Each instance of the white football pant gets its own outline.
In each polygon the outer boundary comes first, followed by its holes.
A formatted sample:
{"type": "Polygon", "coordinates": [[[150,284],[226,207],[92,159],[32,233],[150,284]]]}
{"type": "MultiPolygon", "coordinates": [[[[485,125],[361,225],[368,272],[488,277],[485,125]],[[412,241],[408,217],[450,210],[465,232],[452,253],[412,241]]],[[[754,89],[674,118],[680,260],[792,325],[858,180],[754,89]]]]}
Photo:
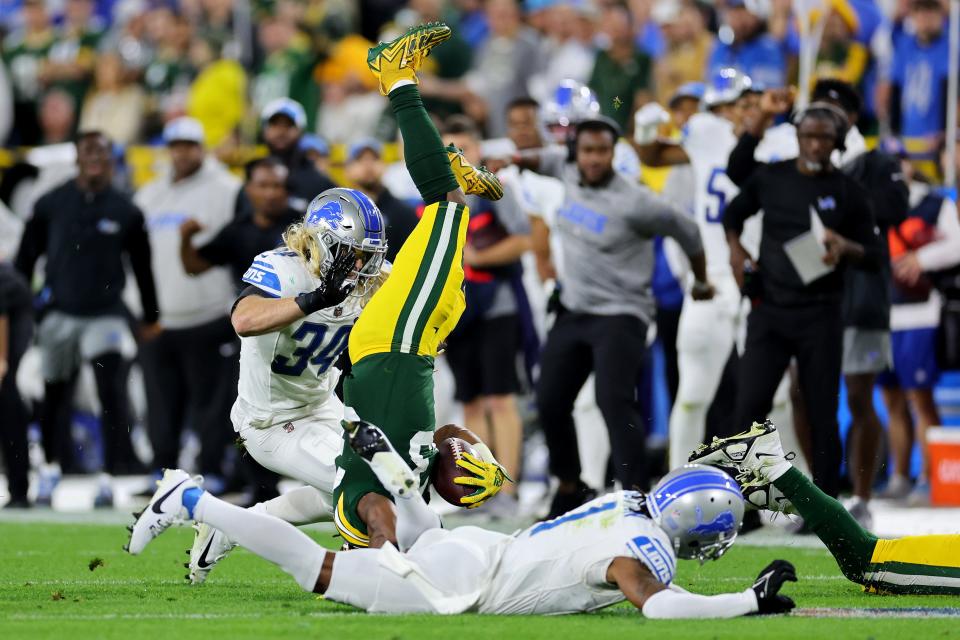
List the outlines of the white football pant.
{"type": "Polygon", "coordinates": [[[674,469],[686,464],[690,453],[704,441],[707,413],[719,387],[723,372],[734,348],[739,318],[740,292],[733,277],[713,281],[717,293],[710,301],[694,301],[689,295],[685,298],[679,322],[677,341],[679,380],[677,396],[670,416],[669,433],[669,468],[674,469]]]}

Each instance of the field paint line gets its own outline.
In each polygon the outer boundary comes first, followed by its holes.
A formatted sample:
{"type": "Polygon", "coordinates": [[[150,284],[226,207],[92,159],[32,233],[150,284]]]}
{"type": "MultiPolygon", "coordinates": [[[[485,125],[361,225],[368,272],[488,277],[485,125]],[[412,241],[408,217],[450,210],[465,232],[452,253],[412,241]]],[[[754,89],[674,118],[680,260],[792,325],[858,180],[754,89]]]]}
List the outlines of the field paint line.
{"type": "Polygon", "coordinates": [[[330,618],[359,616],[368,614],[361,611],[313,612],[304,613],[290,610],[289,616],[283,616],[281,612],[274,611],[268,614],[248,613],[163,613],[117,614],[113,613],[101,614],[14,614],[7,616],[4,620],[29,622],[42,621],[94,621],[117,620],[193,620],[244,619],[259,619],[283,617],[300,618],[306,617],[313,618],[330,618]]]}
{"type": "MultiPolygon", "coordinates": [[[[139,579],[106,579],[58,580],[60,579],[14,581],[4,580],[0,581],[0,587],[54,586],[180,586],[189,587],[185,579],[166,579],[156,580],[152,578],[141,578],[139,579]]],[[[232,580],[228,585],[232,587],[250,585],[279,585],[290,586],[292,582],[288,579],[257,579],[238,582],[232,580]]]]}
{"type": "MultiPolygon", "coordinates": [[[[811,581],[848,581],[845,576],[837,574],[827,574],[809,575],[801,573],[797,575],[802,582],[811,581]]],[[[710,578],[711,581],[722,582],[738,582],[749,581],[751,578],[745,576],[741,577],[718,577],[710,578]]]]}
{"type": "Polygon", "coordinates": [[[891,618],[960,618],[960,608],[925,608],[921,607],[889,608],[823,608],[799,608],[792,611],[789,616],[821,618],[874,618],[878,617],[891,618]]]}

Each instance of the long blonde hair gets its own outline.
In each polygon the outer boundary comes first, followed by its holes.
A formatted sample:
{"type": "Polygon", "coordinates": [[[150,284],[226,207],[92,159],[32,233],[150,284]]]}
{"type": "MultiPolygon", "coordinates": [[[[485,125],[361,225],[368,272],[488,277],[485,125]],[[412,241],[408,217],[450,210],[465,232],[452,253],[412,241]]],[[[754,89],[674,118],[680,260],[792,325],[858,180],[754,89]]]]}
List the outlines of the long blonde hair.
{"type": "MultiPolygon", "coordinates": [[[[296,253],[306,264],[312,273],[317,277],[322,277],[323,252],[320,247],[316,236],[302,223],[298,222],[290,225],[282,235],[283,240],[287,248],[296,253]]],[[[363,285],[357,293],[361,296],[361,306],[365,306],[376,292],[381,288],[390,273],[390,265],[384,260],[384,264],[377,276],[362,281],[363,285]]]]}
{"type": "Polygon", "coordinates": [[[283,240],[288,249],[298,254],[315,276],[321,277],[322,253],[315,235],[309,231],[303,223],[298,222],[290,225],[282,235],[283,240]]]}

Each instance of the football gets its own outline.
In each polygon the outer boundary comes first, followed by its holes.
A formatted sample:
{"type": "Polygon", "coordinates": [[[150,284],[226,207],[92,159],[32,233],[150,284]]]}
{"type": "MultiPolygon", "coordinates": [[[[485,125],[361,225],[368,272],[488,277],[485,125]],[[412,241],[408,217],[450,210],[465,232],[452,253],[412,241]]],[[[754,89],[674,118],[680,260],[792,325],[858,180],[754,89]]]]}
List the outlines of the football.
{"type": "Polygon", "coordinates": [[[463,507],[459,499],[474,492],[477,487],[457,484],[453,481],[458,477],[471,475],[456,464],[464,452],[475,456],[476,452],[470,444],[460,438],[452,437],[444,440],[438,446],[437,460],[432,471],[432,483],[438,494],[447,502],[455,506],[463,507]]]}

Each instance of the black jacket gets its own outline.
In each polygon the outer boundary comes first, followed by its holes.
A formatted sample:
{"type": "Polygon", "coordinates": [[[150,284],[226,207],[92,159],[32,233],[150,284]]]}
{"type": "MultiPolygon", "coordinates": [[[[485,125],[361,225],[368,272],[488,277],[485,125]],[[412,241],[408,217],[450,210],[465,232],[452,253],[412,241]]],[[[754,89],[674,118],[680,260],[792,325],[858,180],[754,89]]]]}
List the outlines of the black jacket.
{"type": "Polygon", "coordinates": [[[138,286],[143,309],[143,321],[149,323],[157,321],[159,312],[151,264],[151,250],[142,213],[129,198],[111,186],[97,193],[82,191],[73,179],[42,196],[35,204],[33,216],[26,224],[15,263],[16,268],[30,281],[37,260],[42,254],[47,256],[44,288],[48,306],[66,313],[83,316],[125,314],[121,296],[125,285],[124,253],[128,259],[138,286]]]}
{"type": "Polygon", "coordinates": [[[287,167],[289,172],[287,180],[288,202],[289,206],[302,214],[306,212],[307,207],[314,198],[324,191],[336,186],[328,176],[319,172],[306,156],[295,150],[291,155],[277,158],[287,167]]]}
{"type": "Polygon", "coordinates": [[[881,261],[878,269],[863,269],[853,266],[846,271],[843,316],[845,326],[867,329],[884,330],[889,329],[891,272],[886,239],[889,227],[898,225],[904,220],[909,208],[909,190],[902,172],[899,159],[876,149],[858,156],[844,166],[842,170],[864,188],[870,201],[880,239],[881,261]]]}
{"type": "MultiPolygon", "coordinates": [[[[908,190],[897,158],[876,150],[859,155],[843,167],[843,171],[852,178],[865,190],[875,220],[878,237],[877,249],[880,253],[880,262],[864,269],[853,265],[845,270],[844,283],[843,316],[845,326],[880,330],[889,329],[890,303],[889,289],[890,269],[886,243],[887,228],[902,221],[908,209],[908,190]]],[[[741,187],[762,164],[754,159],[754,152],[761,139],[745,133],[730,155],[727,174],[734,183],[741,187]]]]}
{"type": "Polygon", "coordinates": [[[412,232],[418,222],[418,218],[414,209],[398,199],[388,190],[388,189],[384,188],[377,199],[376,204],[384,219],[386,232],[387,246],[386,259],[393,262],[400,248],[412,232]]]}
{"type": "Polygon", "coordinates": [[[879,238],[876,232],[866,194],[854,180],[839,170],[815,177],[801,174],[794,159],[781,162],[760,165],[743,185],[741,191],[725,209],[723,224],[726,229],[741,233],[745,219],[763,209],[764,216],[758,264],[763,288],[763,302],[786,307],[840,303],[844,288],[842,266],[805,286],[785,251],[783,244],[810,230],[811,210],[815,210],[825,226],[864,246],[866,254],[861,266],[877,269],[882,258],[879,238]]]}
{"type": "Polygon", "coordinates": [[[30,311],[32,307],[32,294],[26,281],[21,274],[14,269],[9,263],[0,263],[0,314],[9,316],[30,311]]]}

